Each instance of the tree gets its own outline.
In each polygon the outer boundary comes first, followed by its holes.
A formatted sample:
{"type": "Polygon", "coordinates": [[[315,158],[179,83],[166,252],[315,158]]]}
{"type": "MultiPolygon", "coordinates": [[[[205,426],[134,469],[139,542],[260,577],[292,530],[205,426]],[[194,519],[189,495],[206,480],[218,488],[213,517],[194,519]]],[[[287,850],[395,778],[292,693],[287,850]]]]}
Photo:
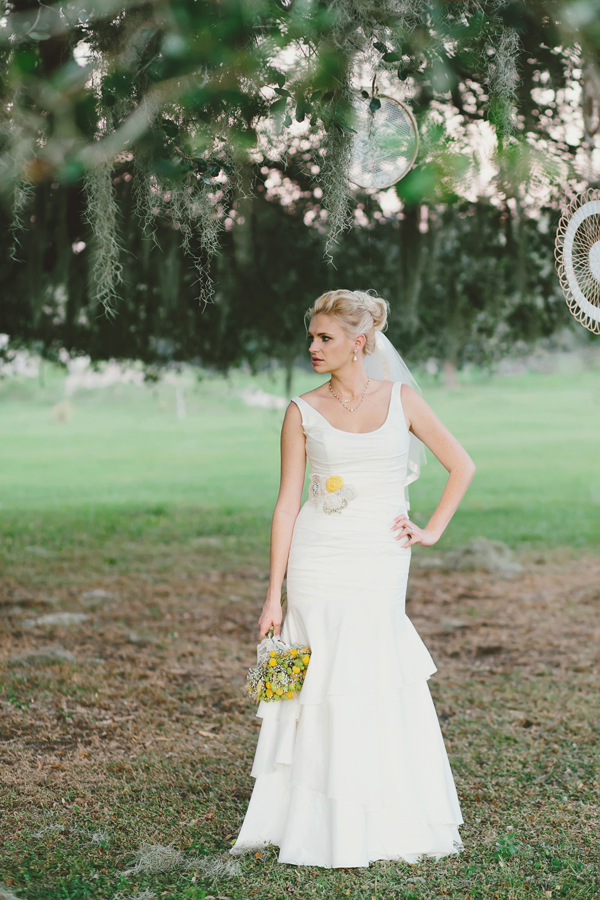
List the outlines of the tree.
{"type": "Polygon", "coordinates": [[[170,0],[162,4],[96,0],[83,10],[78,0],[48,8],[28,0],[14,0],[0,29],[3,114],[0,179],[16,227],[31,219],[30,210],[37,184],[85,185],[84,198],[94,237],[93,292],[97,301],[112,310],[120,296],[123,277],[114,178],[124,163],[132,168],[135,190],[133,209],[149,235],[155,231],[157,217],[169,216],[197,267],[199,296],[206,301],[212,293],[208,259],[218,250],[220,231],[234,196],[242,203],[253,165],[283,160],[296,139],[293,130],[302,125],[313,151],[306,167],[322,185],[331,243],[348,228],[349,192],[346,170],[351,144],[350,88],[363,74],[377,72],[403,86],[424,128],[434,116],[438,146],[448,137],[444,110],[458,112],[466,126],[486,119],[495,127],[501,161],[520,141],[522,168],[555,171],[557,162],[568,163],[572,151],[555,140],[549,151],[540,139],[555,113],[533,94],[547,76],[556,90],[573,77],[577,53],[593,60],[600,44],[593,0],[575,5],[560,0],[439,2],[435,0],[315,0],[311,4],[294,0],[170,0]]]}

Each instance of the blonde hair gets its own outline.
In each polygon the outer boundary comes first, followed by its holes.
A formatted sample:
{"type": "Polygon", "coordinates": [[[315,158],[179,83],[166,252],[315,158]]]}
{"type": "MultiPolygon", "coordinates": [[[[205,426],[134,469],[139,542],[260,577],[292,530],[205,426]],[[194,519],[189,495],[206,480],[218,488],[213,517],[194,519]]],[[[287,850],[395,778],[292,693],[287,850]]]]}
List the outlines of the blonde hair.
{"type": "Polygon", "coordinates": [[[319,314],[334,316],[339,320],[349,335],[353,337],[364,334],[366,341],[364,348],[365,356],[373,353],[375,349],[375,332],[385,330],[389,311],[389,302],[368,292],[341,289],[327,292],[320,296],[304,316],[307,321],[319,314]]]}

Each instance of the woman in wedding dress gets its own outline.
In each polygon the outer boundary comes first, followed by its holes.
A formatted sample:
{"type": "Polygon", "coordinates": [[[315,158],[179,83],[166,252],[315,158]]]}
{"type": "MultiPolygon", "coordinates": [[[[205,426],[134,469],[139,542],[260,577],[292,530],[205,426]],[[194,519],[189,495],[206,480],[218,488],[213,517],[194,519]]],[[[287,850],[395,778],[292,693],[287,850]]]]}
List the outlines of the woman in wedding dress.
{"type": "Polygon", "coordinates": [[[263,720],[252,773],[256,781],[242,829],[231,853],[239,854],[273,844],[280,848],[279,862],[326,867],[363,867],[378,859],[417,861],[424,856],[439,858],[460,851],[461,812],[449,763],[427,681],[437,668],[405,612],[406,589],[412,545],[432,546],[440,539],[474,475],[474,462],[411,385],[411,375],[381,332],[386,325],[388,303],[367,293],[340,290],[323,294],[309,312],[309,349],[315,373],[330,375],[323,385],[291,401],[284,419],[281,442],[281,484],[272,524],[270,585],[259,623],[261,638],[272,628],[287,643],[310,644],[312,655],[302,690],[290,700],[260,703],[257,714],[263,720]],[[419,438],[450,473],[439,503],[425,528],[418,527],[408,516],[406,485],[419,476],[419,438]],[[308,501],[301,506],[307,456],[312,470],[308,501]],[[281,595],[287,566],[287,615],[282,625],[281,595]]]}

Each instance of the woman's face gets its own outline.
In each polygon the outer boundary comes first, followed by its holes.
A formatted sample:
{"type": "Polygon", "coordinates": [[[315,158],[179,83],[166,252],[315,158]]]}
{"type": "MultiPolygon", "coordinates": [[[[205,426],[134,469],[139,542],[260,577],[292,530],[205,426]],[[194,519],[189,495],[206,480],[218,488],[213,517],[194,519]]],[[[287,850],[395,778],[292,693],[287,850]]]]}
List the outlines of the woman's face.
{"type": "Polygon", "coordinates": [[[337,317],[324,314],[317,314],[311,320],[308,333],[309,337],[309,351],[315,373],[333,372],[352,360],[355,348],[360,351],[365,338],[361,335],[357,338],[350,338],[337,317]]]}

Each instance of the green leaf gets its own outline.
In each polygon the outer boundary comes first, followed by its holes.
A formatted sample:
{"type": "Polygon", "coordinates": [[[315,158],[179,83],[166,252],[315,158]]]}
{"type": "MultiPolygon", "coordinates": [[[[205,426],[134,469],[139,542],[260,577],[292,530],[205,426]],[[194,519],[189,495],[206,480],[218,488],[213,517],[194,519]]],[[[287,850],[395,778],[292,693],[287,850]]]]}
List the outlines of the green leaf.
{"type": "Polygon", "coordinates": [[[415,59],[411,59],[403,63],[401,62],[398,68],[398,78],[401,80],[405,80],[409,75],[413,74],[417,71],[419,66],[419,62],[415,59]]]}
{"type": "Polygon", "coordinates": [[[278,88],[273,89],[279,95],[283,97],[291,97],[291,95],[289,91],[283,88],[278,88]]]}
{"type": "Polygon", "coordinates": [[[389,52],[387,46],[381,42],[379,41],[375,41],[374,44],[374,48],[383,54],[389,52]]]}
{"type": "Polygon", "coordinates": [[[377,110],[381,108],[381,102],[377,97],[373,97],[370,102],[369,104],[369,108],[372,112],[376,112],[377,110]]]}
{"type": "Polygon", "coordinates": [[[285,109],[286,103],[286,98],[280,98],[271,104],[270,109],[271,114],[276,114],[281,113],[285,109]]]}
{"type": "Polygon", "coordinates": [[[177,137],[179,132],[179,128],[176,123],[172,121],[167,119],[163,119],[161,126],[162,129],[167,136],[173,138],[177,137]]]}
{"type": "Polygon", "coordinates": [[[391,63],[398,62],[402,57],[401,53],[395,52],[386,52],[383,56],[383,61],[387,63],[391,63]]]}

